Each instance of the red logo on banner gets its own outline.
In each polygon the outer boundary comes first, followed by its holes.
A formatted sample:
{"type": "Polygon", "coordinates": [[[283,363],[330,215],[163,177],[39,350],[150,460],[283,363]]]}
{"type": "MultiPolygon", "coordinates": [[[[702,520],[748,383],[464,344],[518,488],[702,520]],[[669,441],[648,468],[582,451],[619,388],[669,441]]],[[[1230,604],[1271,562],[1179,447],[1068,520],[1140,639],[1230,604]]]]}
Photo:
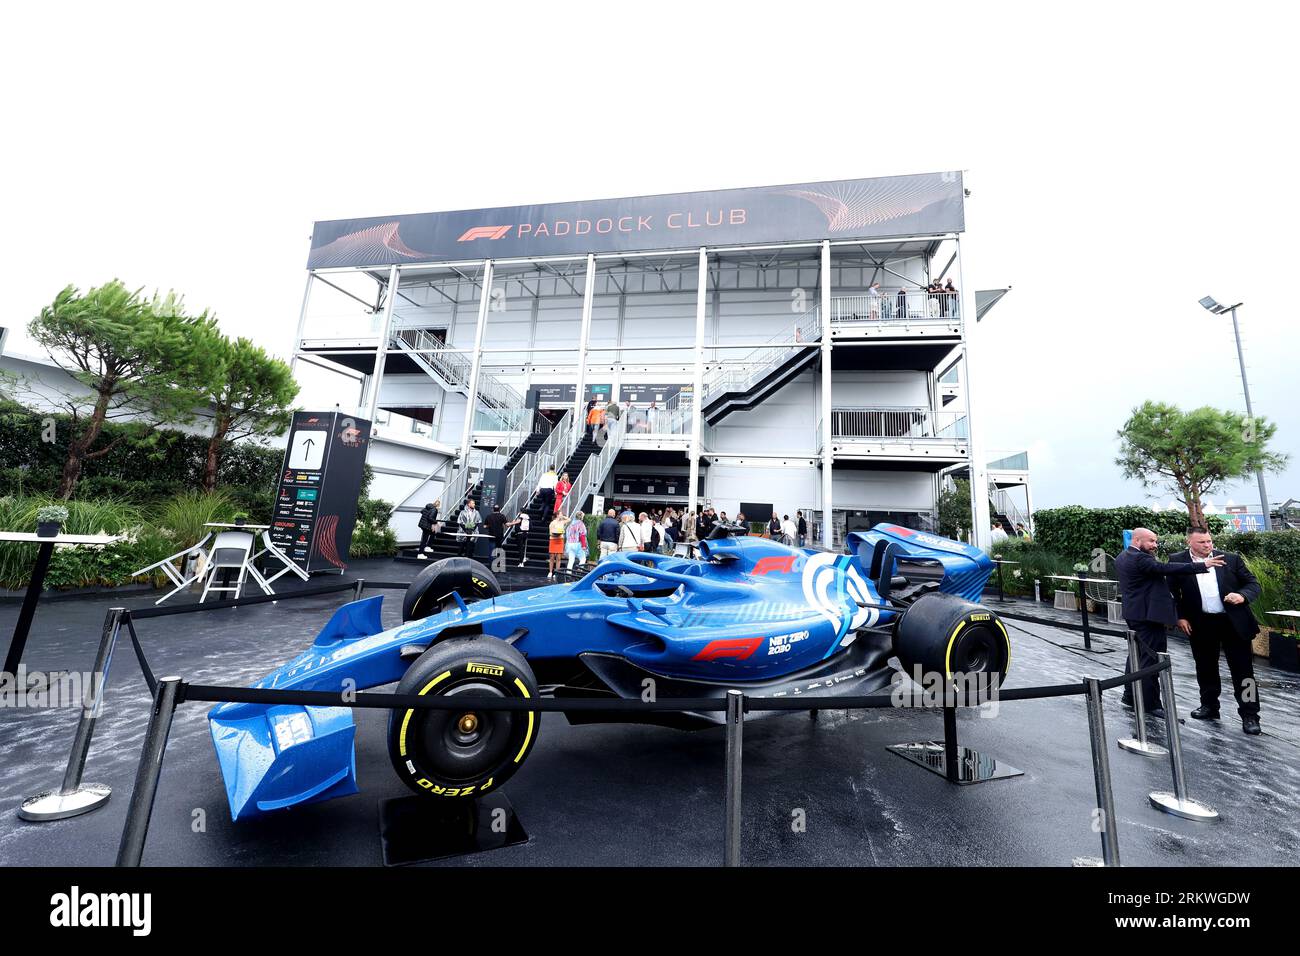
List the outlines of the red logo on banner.
{"type": "Polygon", "coordinates": [[[763,642],[763,637],[754,638],[713,640],[700,651],[693,659],[698,660],[712,660],[720,658],[730,658],[745,659],[751,656],[763,642]]]}
{"type": "Polygon", "coordinates": [[[458,242],[470,241],[481,238],[495,240],[503,238],[511,228],[510,224],[503,226],[485,226],[473,227],[469,229],[459,237],[458,242]]]}
{"type": "Polygon", "coordinates": [[[797,556],[792,555],[777,557],[763,557],[757,561],[752,572],[754,576],[763,575],[773,571],[784,573],[789,573],[797,556]]]}

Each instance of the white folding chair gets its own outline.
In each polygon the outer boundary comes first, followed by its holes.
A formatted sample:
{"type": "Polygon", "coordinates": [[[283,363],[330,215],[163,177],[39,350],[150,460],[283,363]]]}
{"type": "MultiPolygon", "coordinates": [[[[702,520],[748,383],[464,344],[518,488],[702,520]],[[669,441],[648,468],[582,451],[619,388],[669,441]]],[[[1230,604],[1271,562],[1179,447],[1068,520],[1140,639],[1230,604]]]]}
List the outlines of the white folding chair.
{"type": "Polygon", "coordinates": [[[273,593],[265,580],[252,566],[252,550],[256,539],[252,533],[240,531],[223,531],[217,535],[205,573],[208,578],[198,603],[203,603],[210,592],[233,592],[236,599],[240,597],[246,576],[250,574],[266,594],[273,593]],[[239,568],[238,578],[233,586],[213,586],[218,571],[239,568]]]}
{"type": "Polygon", "coordinates": [[[250,561],[250,570],[268,593],[274,593],[269,589],[269,584],[285,574],[292,573],[298,576],[302,581],[308,581],[310,577],[308,573],[301,568],[289,558],[287,554],[272,541],[269,530],[262,532],[263,549],[251,557],[250,561]],[[264,555],[269,555],[283,564],[282,568],[275,573],[262,577],[251,564],[264,555]]]}
{"type": "Polygon", "coordinates": [[[208,532],[199,542],[188,548],[132,573],[132,578],[142,576],[156,569],[161,569],[175,586],[155,602],[155,606],[162,603],[203,576],[207,565],[200,566],[189,578],[183,576],[186,561],[192,556],[202,557],[204,546],[212,536],[212,532],[208,532]],[[180,570],[172,563],[180,559],[180,570]]]}

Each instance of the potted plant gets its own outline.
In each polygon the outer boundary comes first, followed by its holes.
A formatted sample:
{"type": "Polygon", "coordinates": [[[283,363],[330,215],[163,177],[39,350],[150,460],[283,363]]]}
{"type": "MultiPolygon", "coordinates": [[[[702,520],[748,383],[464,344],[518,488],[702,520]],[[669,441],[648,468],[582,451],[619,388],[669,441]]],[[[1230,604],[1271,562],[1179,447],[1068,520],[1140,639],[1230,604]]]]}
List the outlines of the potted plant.
{"type": "Polygon", "coordinates": [[[68,518],[69,512],[66,507],[59,505],[50,505],[39,508],[36,513],[37,527],[37,537],[49,538],[57,536],[63,524],[68,518]]]}
{"type": "Polygon", "coordinates": [[[235,513],[233,520],[236,526],[241,527],[247,524],[248,520],[248,516],[246,512],[240,511],[235,513]]]}

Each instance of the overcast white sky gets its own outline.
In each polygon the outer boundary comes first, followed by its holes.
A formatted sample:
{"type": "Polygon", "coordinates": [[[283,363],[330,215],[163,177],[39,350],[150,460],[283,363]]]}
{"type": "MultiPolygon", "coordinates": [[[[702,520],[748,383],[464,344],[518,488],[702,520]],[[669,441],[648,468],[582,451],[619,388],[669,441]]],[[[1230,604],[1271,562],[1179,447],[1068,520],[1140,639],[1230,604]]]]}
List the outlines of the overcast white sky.
{"type": "MultiPolygon", "coordinates": [[[[1268,479],[1273,501],[1300,495],[1298,283],[1293,274],[1300,209],[1294,171],[1295,9],[1279,4],[876,4],[804,3],[444,4],[279,3],[19,4],[8,10],[0,54],[5,136],[0,324],[20,328],[68,282],[87,287],[117,276],[129,284],[182,290],[191,306],[213,308],[225,328],[287,355],[294,334],[313,220],[961,169],[969,186],[966,280],[977,287],[1014,286],[980,327],[979,397],[988,447],[1031,449],[1035,505],[1112,505],[1149,500],[1113,466],[1115,430],[1142,399],[1243,408],[1230,324],[1201,310],[1200,296],[1240,301],[1254,405],[1281,426],[1274,446],[1294,457],[1289,472],[1268,479]]],[[[1256,502],[1253,481],[1213,499],[1256,502]]]]}

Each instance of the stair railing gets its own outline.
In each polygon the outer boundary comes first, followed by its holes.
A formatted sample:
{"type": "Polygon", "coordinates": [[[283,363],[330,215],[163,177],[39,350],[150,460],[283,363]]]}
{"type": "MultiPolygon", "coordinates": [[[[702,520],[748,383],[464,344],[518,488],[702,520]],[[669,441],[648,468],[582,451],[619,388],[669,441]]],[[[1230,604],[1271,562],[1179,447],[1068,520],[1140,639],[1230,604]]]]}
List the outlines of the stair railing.
{"type": "Polygon", "coordinates": [[[736,363],[724,363],[705,377],[703,399],[705,403],[718,395],[728,392],[747,392],[774,370],[786,364],[791,358],[818,343],[821,335],[820,306],[815,306],[799,316],[793,324],[768,340],[772,345],[759,346],[736,363]]]}
{"type": "Polygon", "coordinates": [[[523,509],[531,499],[543,474],[550,468],[558,467],[562,454],[567,459],[569,438],[573,424],[572,410],[568,410],[552,428],[547,438],[537,451],[526,453],[507,476],[505,497],[502,512],[512,517],[523,509]]]}

